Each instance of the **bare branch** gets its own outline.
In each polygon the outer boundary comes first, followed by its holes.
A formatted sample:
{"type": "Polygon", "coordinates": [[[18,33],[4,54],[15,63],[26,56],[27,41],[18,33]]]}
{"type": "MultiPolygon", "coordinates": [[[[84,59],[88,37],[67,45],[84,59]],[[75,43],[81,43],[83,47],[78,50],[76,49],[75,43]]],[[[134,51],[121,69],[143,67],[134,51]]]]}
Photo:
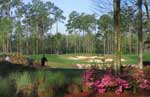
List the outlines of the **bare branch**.
{"type": "Polygon", "coordinates": [[[103,14],[109,12],[113,10],[113,0],[91,0],[94,6],[93,9],[96,10],[96,13],[101,14],[103,14]]]}

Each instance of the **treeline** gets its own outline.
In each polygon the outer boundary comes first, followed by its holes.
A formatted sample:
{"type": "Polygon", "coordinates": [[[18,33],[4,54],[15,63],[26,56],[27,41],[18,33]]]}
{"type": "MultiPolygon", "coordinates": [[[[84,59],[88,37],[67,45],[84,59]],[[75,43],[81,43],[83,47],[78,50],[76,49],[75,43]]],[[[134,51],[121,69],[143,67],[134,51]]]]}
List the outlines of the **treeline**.
{"type": "MultiPolygon", "coordinates": [[[[45,2],[41,0],[33,0],[29,3],[25,3],[21,0],[2,0],[0,3],[0,51],[5,52],[15,52],[27,54],[52,53],[51,54],[75,53],[91,53],[110,54],[114,54],[114,24],[113,11],[106,14],[101,15],[100,17],[95,14],[77,13],[79,12],[73,11],[70,13],[68,21],[65,25],[67,29],[65,35],[58,31],[59,27],[59,23],[61,23],[67,18],[63,15],[63,11],[53,3],[49,1],[45,2]],[[52,29],[56,29],[56,33],[52,32],[52,29]]],[[[129,5],[125,3],[121,3],[120,18],[121,28],[120,26],[121,34],[121,53],[129,54],[130,53],[137,53],[138,51],[137,14],[137,10],[134,3],[130,2],[129,5]]],[[[146,25],[149,23],[145,13],[143,10],[143,25],[144,41],[147,41],[149,37],[149,27],[146,25]]],[[[145,52],[149,52],[149,47],[145,45],[145,52]]]]}

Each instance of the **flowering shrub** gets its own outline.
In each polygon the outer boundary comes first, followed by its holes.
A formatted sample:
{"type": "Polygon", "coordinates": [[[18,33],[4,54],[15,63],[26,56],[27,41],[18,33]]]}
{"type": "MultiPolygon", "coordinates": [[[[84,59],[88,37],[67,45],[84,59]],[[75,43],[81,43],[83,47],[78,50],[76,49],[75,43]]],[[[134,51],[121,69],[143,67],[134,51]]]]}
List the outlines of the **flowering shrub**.
{"type": "Polygon", "coordinates": [[[95,77],[94,73],[95,74],[97,74],[95,70],[91,69],[90,69],[86,71],[85,71],[83,75],[83,80],[85,84],[89,87],[94,88],[97,92],[102,93],[103,93],[111,89],[111,88],[115,88],[115,90],[116,88],[115,93],[119,94],[123,92],[124,89],[126,89],[130,88],[128,81],[125,80],[118,76],[111,75],[113,74],[110,72],[110,71],[105,74],[103,74],[105,75],[99,78],[95,77]]]}
{"type": "Polygon", "coordinates": [[[120,75],[116,76],[113,75],[113,71],[112,69],[108,69],[104,75],[102,76],[98,76],[98,71],[97,73],[96,69],[92,69],[86,70],[83,74],[83,80],[86,86],[94,89],[99,93],[104,93],[111,90],[115,90],[115,93],[118,94],[122,93],[123,91],[123,90],[127,89],[131,89],[132,87],[134,93],[134,91],[138,88],[146,90],[150,90],[150,81],[145,74],[146,73],[142,70],[137,68],[128,68],[128,67],[124,69],[124,73],[123,71],[120,75]]]}
{"type": "Polygon", "coordinates": [[[146,79],[143,79],[143,81],[142,79],[140,83],[139,81],[139,86],[141,89],[150,90],[150,81],[146,79]]]}
{"type": "Polygon", "coordinates": [[[129,82],[123,79],[119,78],[117,78],[116,81],[117,81],[118,87],[116,91],[117,94],[119,94],[123,92],[123,89],[129,89],[130,88],[129,83],[129,82]]]}
{"type": "Polygon", "coordinates": [[[145,77],[144,72],[143,70],[139,69],[133,69],[131,73],[130,72],[130,76],[134,79],[133,80],[137,81],[137,82],[145,77]]]}
{"type": "Polygon", "coordinates": [[[130,75],[132,76],[133,81],[137,84],[140,89],[149,90],[150,90],[150,80],[148,80],[146,74],[145,76],[145,71],[144,71],[140,69],[134,69],[130,75]]]}
{"type": "Polygon", "coordinates": [[[86,70],[83,74],[83,80],[86,86],[88,87],[92,87],[94,84],[94,78],[95,80],[94,75],[96,74],[96,70],[92,69],[88,69],[90,70],[86,70]]]}

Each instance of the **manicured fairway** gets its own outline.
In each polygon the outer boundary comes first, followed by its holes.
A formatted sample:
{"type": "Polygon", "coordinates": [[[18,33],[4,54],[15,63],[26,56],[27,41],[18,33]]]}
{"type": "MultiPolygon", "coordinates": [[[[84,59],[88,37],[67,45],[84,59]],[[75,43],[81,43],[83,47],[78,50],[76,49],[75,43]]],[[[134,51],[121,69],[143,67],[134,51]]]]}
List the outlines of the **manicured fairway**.
{"type": "MultiPolygon", "coordinates": [[[[48,60],[48,65],[51,67],[58,68],[56,67],[61,68],[72,68],[76,67],[76,64],[93,64],[93,62],[87,62],[87,61],[80,59],[82,60],[77,60],[69,59],[69,57],[84,56],[88,57],[89,55],[89,57],[92,56],[96,56],[96,53],[95,55],[93,54],[94,55],[90,54],[69,54],[57,55],[51,54],[53,55],[49,54],[46,54],[46,56],[48,60]]],[[[128,55],[122,55],[122,57],[125,61],[122,62],[122,64],[137,64],[138,62],[138,56],[134,54],[130,55],[132,54],[128,55]]],[[[32,57],[36,60],[40,62],[40,57],[41,59],[42,55],[32,55],[32,57]]],[[[148,54],[144,54],[144,60],[146,61],[150,61],[150,55],[148,54]]],[[[108,56],[112,56],[110,55],[105,55],[108,56]]],[[[99,55],[100,57],[102,56],[100,55],[99,55]]]]}

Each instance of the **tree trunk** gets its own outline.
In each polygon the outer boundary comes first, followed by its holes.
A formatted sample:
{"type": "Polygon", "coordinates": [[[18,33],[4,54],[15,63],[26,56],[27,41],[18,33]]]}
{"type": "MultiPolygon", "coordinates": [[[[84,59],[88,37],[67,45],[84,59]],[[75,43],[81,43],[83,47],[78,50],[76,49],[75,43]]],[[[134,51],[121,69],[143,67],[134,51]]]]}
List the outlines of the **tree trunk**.
{"type": "Polygon", "coordinates": [[[114,51],[115,49],[115,54],[114,63],[116,74],[119,74],[120,73],[120,69],[121,61],[120,62],[121,56],[120,41],[121,40],[120,33],[120,0],[116,0],[112,1],[114,2],[114,25],[115,39],[115,47],[114,51]]]}
{"type": "Polygon", "coordinates": [[[138,11],[137,22],[138,38],[138,62],[139,60],[138,64],[140,69],[144,68],[143,67],[143,39],[142,26],[142,0],[137,0],[138,11]]]}
{"type": "Polygon", "coordinates": [[[129,21],[127,22],[129,22],[128,26],[128,30],[129,34],[128,41],[129,52],[131,55],[132,51],[132,33],[131,29],[130,18],[129,21]]]}
{"type": "Polygon", "coordinates": [[[58,34],[58,20],[56,23],[56,39],[57,37],[56,42],[56,54],[59,55],[59,40],[57,36],[58,34]]]}
{"type": "Polygon", "coordinates": [[[36,29],[37,33],[36,38],[36,54],[40,53],[39,52],[39,48],[38,43],[39,45],[38,41],[39,43],[39,34],[38,36],[39,32],[38,28],[39,30],[37,23],[36,24],[36,29]]]}
{"type": "MultiPolygon", "coordinates": [[[[149,42],[149,38],[150,34],[149,36],[150,30],[150,22],[149,11],[148,4],[147,0],[144,0],[144,7],[145,5],[147,20],[146,18],[147,26],[146,24],[147,28],[147,29],[149,33],[146,35],[148,36],[147,39],[149,42]]],[[[143,46],[145,47],[145,45],[143,46]]],[[[146,49],[147,48],[145,48],[145,49],[146,49]]]]}
{"type": "Polygon", "coordinates": [[[106,53],[106,39],[104,37],[103,48],[104,50],[103,51],[104,56],[106,53]]]}

